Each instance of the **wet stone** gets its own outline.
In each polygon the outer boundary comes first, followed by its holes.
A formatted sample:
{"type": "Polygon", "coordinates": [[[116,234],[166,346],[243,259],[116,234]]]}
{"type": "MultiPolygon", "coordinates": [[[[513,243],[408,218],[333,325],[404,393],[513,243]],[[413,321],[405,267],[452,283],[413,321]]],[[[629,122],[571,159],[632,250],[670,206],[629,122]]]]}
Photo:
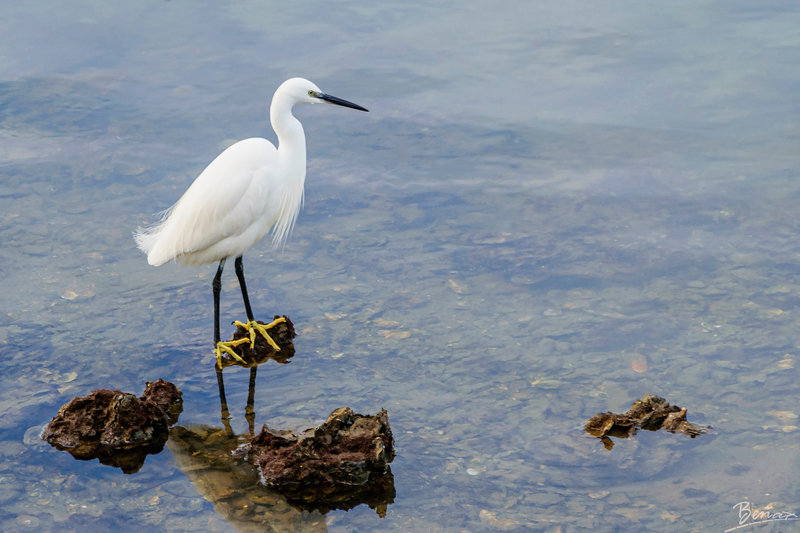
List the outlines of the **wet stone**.
{"type": "Polygon", "coordinates": [[[263,483],[281,493],[291,504],[322,512],[335,508],[346,509],[365,502],[381,515],[394,498],[393,478],[389,465],[394,457],[394,443],[387,412],[383,409],[375,416],[366,416],[355,413],[347,406],[333,411],[321,425],[307,430],[300,435],[284,430],[272,430],[266,426],[247,444],[237,450],[236,455],[254,464],[259,470],[263,483]]]}
{"type": "Polygon", "coordinates": [[[119,467],[126,473],[133,473],[139,470],[144,462],[146,455],[160,452],[167,439],[169,426],[176,422],[182,406],[182,393],[173,385],[160,379],[155,382],[149,382],[142,397],[116,390],[99,389],[86,396],[74,398],[62,407],[43,431],[42,438],[57,449],[67,451],[77,459],[86,460],[98,458],[101,463],[119,467]]]}

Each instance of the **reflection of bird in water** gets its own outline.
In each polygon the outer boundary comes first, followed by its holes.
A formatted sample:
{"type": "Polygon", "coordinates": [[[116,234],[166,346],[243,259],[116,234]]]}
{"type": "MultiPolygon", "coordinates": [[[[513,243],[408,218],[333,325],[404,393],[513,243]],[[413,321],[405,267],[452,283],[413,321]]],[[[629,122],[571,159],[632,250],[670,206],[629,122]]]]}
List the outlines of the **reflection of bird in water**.
{"type": "MultiPolygon", "coordinates": [[[[333,487],[324,484],[318,487],[292,484],[279,488],[264,486],[265,479],[256,466],[258,458],[244,458],[254,451],[248,449],[255,443],[265,444],[261,434],[254,439],[254,400],[255,376],[251,374],[246,412],[248,432],[239,436],[234,433],[227,418],[223,415],[224,428],[201,425],[175,426],[171,428],[167,445],[173,455],[176,465],[190,480],[200,495],[213,504],[216,511],[238,531],[243,533],[271,531],[290,532],[327,532],[325,516],[332,509],[349,509],[365,503],[381,517],[385,517],[387,508],[395,499],[394,477],[389,469],[361,484],[341,483],[333,487]]],[[[343,428],[342,421],[353,420],[349,425],[359,441],[377,428],[388,433],[390,444],[387,452],[393,456],[393,441],[385,410],[374,417],[365,417],[354,413],[348,408],[340,408],[332,412],[324,424],[301,433],[311,435],[329,445],[313,446],[314,453],[324,457],[326,447],[330,446],[337,457],[341,452],[337,438],[333,436],[352,431],[343,428]],[[365,418],[374,419],[378,424],[365,422],[365,418]]],[[[348,477],[352,474],[357,476],[365,466],[363,459],[354,461],[352,453],[347,460],[342,459],[344,467],[339,473],[348,477]]],[[[338,466],[316,460],[316,465],[304,465],[301,472],[323,472],[336,473],[338,466]]],[[[294,431],[271,432],[265,425],[261,431],[284,436],[294,435],[294,431]]],[[[286,458],[286,468],[291,470],[293,459],[286,458]]],[[[360,446],[371,446],[368,442],[360,442],[360,446]]]]}
{"type": "Polygon", "coordinates": [[[178,468],[185,473],[200,495],[213,504],[216,512],[240,533],[262,533],[266,531],[323,533],[327,530],[325,515],[315,511],[301,511],[290,505],[284,497],[261,484],[256,470],[249,465],[233,457],[230,452],[249,439],[233,436],[223,429],[205,426],[172,427],[167,445],[172,453],[178,468]]]}
{"type": "MultiPolygon", "coordinates": [[[[266,531],[323,533],[327,531],[325,515],[315,511],[300,510],[290,505],[286,498],[264,486],[256,468],[231,454],[235,449],[251,440],[254,434],[254,396],[256,375],[251,371],[245,418],[248,423],[248,433],[236,435],[232,429],[223,395],[222,414],[223,428],[201,425],[175,426],[171,428],[167,446],[172,453],[177,467],[187,476],[199,494],[213,505],[216,512],[240,533],[261,533],[266,531]]],[[[221,371],[217,375],[221,380],[221,371]]]]}
{"type": "Polygon", "coordinates": [[[232,348],[231,341],[220,341],[219,315],[219,300],[223,267],[227,258],[235,256],[235,270],[240,284],[248,322],[242,325],[249,330],[252,345],[258,333],[271,342],[268,330],[284,319],[280,318],[266,325],[255,322],[247,293],[242,264],[242,254],[271,230],[273,247],[283,243],[291,231],[302,202],[306,169],[305,135],[301,124],[291,113],[296,103],[328,103],[365,111],[361,106],[324,93],[310,81],[300,78],[293,78],[284,82],[275,92],[270,109],[270,120],[278,139],[278,148],[264,138],[249,138],[233,144],[212,161],[177,202],[166,212],[162,221],[148,229],[139,228],[135,234],[137,245],[147,256],[149,264],[157,266],[172,260],[191,265],[202,265],[218,261],[218,269],[213,281],[215,323],[214,340],[219,369],[223,351],[240,360],[232,348]]]}

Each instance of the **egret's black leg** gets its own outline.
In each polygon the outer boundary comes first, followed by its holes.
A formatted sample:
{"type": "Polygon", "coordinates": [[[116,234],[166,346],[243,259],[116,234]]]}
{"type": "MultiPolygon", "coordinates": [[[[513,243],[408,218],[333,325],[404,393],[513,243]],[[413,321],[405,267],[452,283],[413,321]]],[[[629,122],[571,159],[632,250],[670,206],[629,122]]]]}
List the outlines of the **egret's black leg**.
{"type": "Polygon", "coordinates": [[[242,256],[241,255],[235,258],[235,269],[242,293],[244,303],[248,321],[253,323],[254,318],[247,291],[243,270],[242,256]]]}
{"type": "Polygon", "coordinates": [[[212,285],[214,300],[214,342],[215,346],[221,341],[220,333],[220,302],[221,282],[221,278],[226,259],[224,258],[220,260],[217,272],[213,280],[212,285]]]}
{"type": "MultiPolygon", "coordinates": [[[[215,348],[220,341],[220,304],[221,278],[225,262],[225,257],[219,263],[217,272],[212,282],[212,286],[214,303],[214,342],[215,348]]],[[[227,403],[225,391],[221,364],[219,360],[215,366],[218,384],[221,408],[221,420],[224,426],[228,429],[228,433],[233,434],[230,425],[230,415],[227,403]]]]}
{"type": "MultiPolygon", "coordinates": [[[[212,283],[214,298],[214,331],[215,353],[220,371],[222,367],[222,352],[225,352],[241,363],[246,362],[231,348],[246,341],[239,340],[233,341],[221,342],[220,327],[220,304],[221,278],[226,259],[224,258],[220,260],[218,269],[212,283]]],[[[242,270],[239,264],[237,271],[242,270]]]]}
{"type": "Polygon", "coordinates": [[[244,328],[249,331],[250,337],[251,349],[255,349],[255,340],[257,333],[260,333],[275,351],[279,351],[280,348],[266,331],[279,323],[285,322],[285,318],[281,317],[274,320],[269,324],[257,323],[254,318],[247,291],[242,262],[242,255],[235,258],[235,269],[240,286],[248,320],[247,325],[236,320],[234,324],[244,328]]]}

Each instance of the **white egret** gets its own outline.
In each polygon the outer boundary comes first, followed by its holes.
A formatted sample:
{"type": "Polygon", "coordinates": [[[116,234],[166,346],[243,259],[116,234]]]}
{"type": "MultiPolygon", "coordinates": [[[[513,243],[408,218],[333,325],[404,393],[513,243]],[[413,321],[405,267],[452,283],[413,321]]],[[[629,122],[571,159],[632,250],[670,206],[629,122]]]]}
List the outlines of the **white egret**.
{"type": "Polygon", "coordinates": [[[313,82],[300,78],[292,78],[280,85],[274,94],[270,108],[270,122],[278,138],[278,148],[264,138],[251,138],[240,141],[227,148],[208,165],[176,203],[165,212],[160,222],[148,228],[139,228],[134,235],[138,248],[147,254],[149,265],[157,266],[172,260],[189,265],[202,265],[219,261],[218,269],[213,281],[215,331],[214,335],[215,353],[220,370],[222,351],[240,359],[231,348],[233,341],[220,342],[219,305],[222,272],[227,258],[235,256],[235,269],[242,293],[248,322],[244,325],[249,331],[252,344],[258,331],[277,349],[266,331],[284,319],[279,319],[268,325],[262,325],[255,322],[247,293],[242,264],[242,255],[271,230],[273,248],[285,241],[292,229],[302,203],[306,170],[306,147],[303,127],[291,111],[296,103],[328,103],[364,111],[369,110],[356,104],[324,93],[313,82]]]}

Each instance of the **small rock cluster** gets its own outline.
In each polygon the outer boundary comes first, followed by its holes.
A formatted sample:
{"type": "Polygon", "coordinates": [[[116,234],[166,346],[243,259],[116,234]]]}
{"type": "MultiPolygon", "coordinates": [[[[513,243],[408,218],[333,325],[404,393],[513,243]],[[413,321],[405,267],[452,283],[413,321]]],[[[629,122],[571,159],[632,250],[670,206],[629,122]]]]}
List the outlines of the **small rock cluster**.
{"type": "Polygon", "coordinates": [[[634,402],[626,414],[619,414],[608,412],[596,414],[587,421],[584,428],[590,434],[601,439],[607,449],[611,449],[614,445],[609,436],[626,438],[631,436],[639,429],[654,431],[661,429],[674,433],[683,433],[693,438],[706,432],[711,428],[691,423],[686,420],[687,410],[670,404],[663,398],[653,395],[647,394],[640,399],[634,402]]]}

